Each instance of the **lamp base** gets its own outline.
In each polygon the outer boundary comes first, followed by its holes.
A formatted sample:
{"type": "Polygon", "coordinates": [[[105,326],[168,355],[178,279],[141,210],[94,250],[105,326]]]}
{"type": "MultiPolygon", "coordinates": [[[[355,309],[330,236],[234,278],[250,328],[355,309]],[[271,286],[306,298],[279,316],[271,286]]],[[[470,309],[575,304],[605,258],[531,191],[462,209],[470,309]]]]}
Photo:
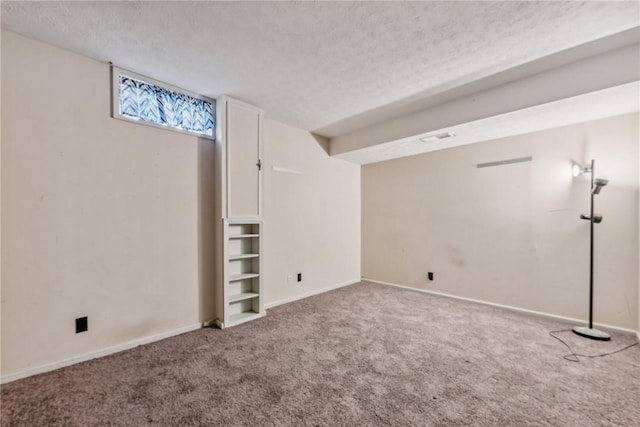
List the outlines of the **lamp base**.
{"type": "Polygon", "coordinates": [[[594,328],[582,327],[575,327],[572,329],[574,333],[583,337],[595,340],[606,341],[610,340],[611,338],[609,334],[603,331],[594,328]]]}

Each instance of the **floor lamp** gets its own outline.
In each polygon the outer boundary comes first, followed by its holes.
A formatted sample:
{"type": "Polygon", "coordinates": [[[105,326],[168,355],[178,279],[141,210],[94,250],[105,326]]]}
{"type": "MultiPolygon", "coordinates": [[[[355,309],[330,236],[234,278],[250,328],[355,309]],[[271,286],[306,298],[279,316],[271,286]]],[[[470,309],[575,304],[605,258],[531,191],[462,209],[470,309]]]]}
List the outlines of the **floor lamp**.
{"type": "Polygon", "coordinates": [[[593,159],[589,167],[584,167],[574,163],[573,170],[573,175],[577,176],[583,173],[591,173],[591,194],[590,215],[581,214],[579,218],[590,221],[590,282],[589,305],[589,323],[588,327],[584,326],[577,326],[573,328],[573,332],[579,335],[590,339],[606,341],[610,339],[610,335],[603,331],[593,328],[593,300],[594,278],[594,224],[600,223],[603,219],[602,215],[594,213],[594,197],[599,194],[602,188],[608,184],[608,180],[602,179],[595,179],[595,171],[594,167],[595,162],[593,159]]]}

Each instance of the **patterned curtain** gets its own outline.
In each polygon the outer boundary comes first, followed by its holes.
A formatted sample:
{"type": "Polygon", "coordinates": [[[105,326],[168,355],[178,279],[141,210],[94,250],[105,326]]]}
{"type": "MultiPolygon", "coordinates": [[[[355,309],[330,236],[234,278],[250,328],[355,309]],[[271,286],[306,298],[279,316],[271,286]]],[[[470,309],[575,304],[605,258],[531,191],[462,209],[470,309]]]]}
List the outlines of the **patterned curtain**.
{"type": "Polygon", "coordinates": [[[121,115],[182,130],[213,136],[214,124],[212,106],[210,102],[199,99],[125,76],[119,75],[120,88],[119,101],[121,115]]]}

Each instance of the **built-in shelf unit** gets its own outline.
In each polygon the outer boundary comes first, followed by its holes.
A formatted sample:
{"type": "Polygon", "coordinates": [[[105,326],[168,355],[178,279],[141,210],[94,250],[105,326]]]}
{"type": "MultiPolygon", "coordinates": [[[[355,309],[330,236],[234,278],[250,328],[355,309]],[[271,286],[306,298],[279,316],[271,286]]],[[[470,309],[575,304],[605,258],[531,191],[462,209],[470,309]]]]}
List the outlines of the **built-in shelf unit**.
{"type": "Polygon", "coordinates": [[[262,285],[262,220],[224,219],[224,232],[225,249],[224,264],[225,287],[224,298],[224,327],[232,326],[264,315],[262,285]]]}
{"type": "Polygon", "coordinates": [[[264,112],[258,108],[228,97],[224,96],[216,99],[216,130],[214,175],[215,199],[215,266],[214,301],[215,311],[212,322],[222,328],[229,327],[264,316],[262,253],[264,235],[261,209],[262,127],[264,112]]]}

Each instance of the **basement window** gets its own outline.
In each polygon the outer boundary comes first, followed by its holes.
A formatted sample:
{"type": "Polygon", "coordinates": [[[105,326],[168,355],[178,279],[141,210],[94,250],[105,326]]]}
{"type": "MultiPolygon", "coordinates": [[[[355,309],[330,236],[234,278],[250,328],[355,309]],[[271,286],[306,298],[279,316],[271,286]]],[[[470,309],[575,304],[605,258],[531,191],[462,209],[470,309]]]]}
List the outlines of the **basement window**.
{"type": "Polygon", "coordinates": [[[113,117],[125,120],[213,139],[215,130],[215,119],[214,114],[215,100],[192,93],[116,67],[112,67],[113,117]]]}

